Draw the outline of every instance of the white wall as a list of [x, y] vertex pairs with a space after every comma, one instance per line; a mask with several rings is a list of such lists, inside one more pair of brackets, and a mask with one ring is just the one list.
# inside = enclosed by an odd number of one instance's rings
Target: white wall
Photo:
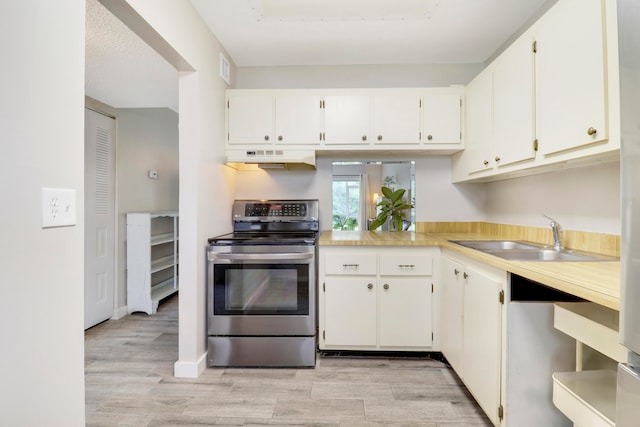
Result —
[[[317, 170], [266, 170], [237, 171], [237, 189], [235, 199], [289, 199], [298, 198], [319, 199], [320, 225], [321, 229], [331, 229], [332, 170], [331, 166], [332, 160], [327, 158], [317, 158]], [[231, 230], [231, 220], [230, 215], [226, 223]]]
[[512, 179], [487, 184], [486, 216], [488, 221], [492, 222], [542, 227], [548, 227], [549, 221], [540, 215], [545, 213], [558, 221], [564, 229], [586, 231], [620, 235], [621, 231], [620, 208], [620, 174], [619, 161], [595, 166], [571, 169], [532, 176]]
[[[126, 313], [126, 212], [178, 211], [179, 183], [178, 146], [178, 114], [167, 108], [149, 108], [145, 109], [119, 109], [115, 111], [117, 118], [117, 216], [118, 269], [117, 273], [116, 310]], [[152, 169], [158, 171], [158, 179], [148, 179], [148, 172]]]
[[432, 157], [430, 158], [416, 159], [416, 221], [421, 222], [448, 221], [484, 221], [486, 217], [484, 212], [485, 206], [485, 184], [451, 184], [451, 157]]
[[[0, 215], [3, 230], [0, 242], [0, 340], [2, 349], [0, 359], [0, 424], [10, 426], [84, 426], [84, 335], [83, 331], [84, 233], [84, 3], [72, 0], [33, 0], [24, 2], [0, 2], [0, 35], [2, 39], [0, 77], [0, 125], [3, 151], [0, 157], [0, 189], [4, 202]], [[41, 191], [43, 187], [76, 189], [77, 226], [41, 229]]]
[[[485, 221], [484, 207], [485, 193], [484, 184], [451, 184], [450, 157], [415, 158], [416, 164], [416, 221]], [[317, 161], [317, 171], [239, 171], [237, 175], [237, 199], [267, 198], [318, 198], [320, 202], [320, 227], [324, 230], [331, 229], [332, 177], [332, 162], [340, 157], [319, 157]], [[394, 156], [393, 160], [411, 160]]]
[[[179, 157], [180, 179], [179, 188], [180, 270], [179, 331], [179, 359], [175, 365], [175, 376], [196, 377], [206, 366], [206, 275], [205, 252], [208, 238], [229, 231], [226, 222], [230, 216], [231, 204], [235, 194], [235, 171], [224, 165], [224, 92], [226, 85], [219, 75], [219, 55], [224, 49], [201, 20], [189, 1], [161, 0], [126, 0], [128, 4], [156, 31], [160, 38], [152, 37], [145, 31], [138, 32], [142, 39], [156, 49], [156, 43], [166, 43], [171, 51], [169, 58], [180, 58], [173, 63], [179, 69]], [[233, 80], [235, 66], [231, 63]]]
[[435, 64], [433, 65], [347, 65], [325, 66], [292, 66], [270, 67], [239, 67], [236, 72], [236, 87], [243, 89], [298, 88], [360, 88], [435, 87], [466, 84], [482, 70], [483, 64]]

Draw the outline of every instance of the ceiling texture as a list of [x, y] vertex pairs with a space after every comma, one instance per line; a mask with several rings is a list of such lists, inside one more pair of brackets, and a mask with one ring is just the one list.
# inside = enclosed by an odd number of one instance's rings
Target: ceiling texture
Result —
[[[225, 48], [234, 63], [239, 67], [351, 65], [484, 63], [516, 34], [557, 0], [191, 0], [192, 4]], [[87, 0], [86, 47], [86, 94], [115, 108], [154, 107], [168, 107], [177, 111], [177, 71], [95, 0]]]

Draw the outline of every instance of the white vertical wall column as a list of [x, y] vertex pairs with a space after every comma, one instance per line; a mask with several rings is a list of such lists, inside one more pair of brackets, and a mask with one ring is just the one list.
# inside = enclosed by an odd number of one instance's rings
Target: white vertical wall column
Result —
[[[0, 157], [0, 192], [2, 196], [0, 252], [0, 347], [0, 424], [8, 426], [84, 426], [84, 335], [83, 331], [84, 237], [84, 70], [85, 3], [74, 0], [0, 1], [0, 35], [3, 41], [0, 51], [0, 128], [2, 132], [2, 153]], [[41, 191], [43, 187], [75, 189], [76, 226], [41, 229]]]
[[208, 238], [231, 230], [231, 206], [235, 189], [235, 172], [224, 165], [224, 92], [227, 86], [219, 76], [219, 55], [224, 50], [187, 0], [101, 0], [109, 9], [179, 70], [179, 141], [180, 190], [179, 201], [180, 223], [179, 359], [175, 365], [175, 376], [196, 377], [206, 366], [206, 267], [205, 252]]

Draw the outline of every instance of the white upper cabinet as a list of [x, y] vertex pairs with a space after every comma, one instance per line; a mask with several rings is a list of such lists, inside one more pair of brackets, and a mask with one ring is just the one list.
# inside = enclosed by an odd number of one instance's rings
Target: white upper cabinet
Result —
[[[605, 160], [615, 160], [619, 155], [620, 142], [619, 73], [618, 61], [616, 0], [559, 0], [540, 19], [510, 46], [474, 80], [466, 88], [466, 118], [465, 153], [455, 154], [452, 163], [454, 183], [479, 179], [487, 181], [503, 177], [523, 176], [535, 172], [553, 169], [558, 163], [580, 161], [585, 165]], [[478, 98], [482, 99], [482, 82], [484, 73], [491, 73], [493, 78], [491, 91], [492, 105], [479, 105]], [[492, 143], [486, 143], [487, 119], [492, 122]]]
[[493, 74], [493, 110], [494, 156], [491, 160], [499, 167], [535, 158], [535, 119], [534, 82], [534, 65], [533, 39], [530, 35], [519, 38], [496, 62]]
[[227, 101], [228, 123], [228, 129], [227, 138], [229, 143], [234, 144], [269, 144], [273, 142], [273, 131], [274, 107], [273, 96], [269, 95], [244, 95], [240, 96], [229, 97]]
[[546, 155], [563, 151], [608, 139], [607, 116], [607, 91], [605, 66], [606, 62], [604, 45], [603, 0], [560, 0], [544, 17], [537, 31], [537, 131], [541, 152]]
[[229, 153], [248, 152], [292, 152], [301, 150], [328, 151], [404, 151], [420, 150], [441, 154], [449, 154], [462, 150], [461, 107], [464, 88], [460, 87], [438, 88], [329, 89], [257, 89], [253, 90], [231, 89], [226, 91], [227, 105], [227, 136], [226, 147]]
[[373, 131], [376, 144], [416, 144], [420, 142], [420, 126], [421, 104], [421, 96], [417, 95], [374, 95]]
[[423, 102], [423, 128], [422, 141], [426, 144], [457, 144], [461, 143], [461, 111], [462, 103], [461, 96], [457, 94], [440, 94], [436, 95], [425, 95]]
[[275, 98], [275, 124], [276, 144], [318, 144], [321, 138], [320, 129], [320, 113], [321, 101], [319, 96], [300, 94], [294, 95], [277, 95]]
[[324, 97], [324, 127], [323, 140], [328, 144], [365, 144], [371, 141], [370, 137], [371, 125], [371, 97], [367, 95], [332, 95]]
[[490, 158], [492, 152], [493, 124], [492, 108], [493, 76], [490, 70], [486, 70], [476, 77], [466, 88], [466, 125], [465, 150], [464, 154], [469, 173], [486, 170], [491, 168], [493, 164]]

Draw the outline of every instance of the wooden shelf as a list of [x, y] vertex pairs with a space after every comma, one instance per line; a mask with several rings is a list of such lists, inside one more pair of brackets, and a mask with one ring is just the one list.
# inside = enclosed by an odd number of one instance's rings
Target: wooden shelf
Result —
[[553, 374], [553, 401], [557, 408], [565, 414], [575, 425], [595, 427], [615, 427], [616, 397], [616, 384], [617, 376], [615, 371], [609, 370], [595, 370], [596, 371], [561, 372]]

